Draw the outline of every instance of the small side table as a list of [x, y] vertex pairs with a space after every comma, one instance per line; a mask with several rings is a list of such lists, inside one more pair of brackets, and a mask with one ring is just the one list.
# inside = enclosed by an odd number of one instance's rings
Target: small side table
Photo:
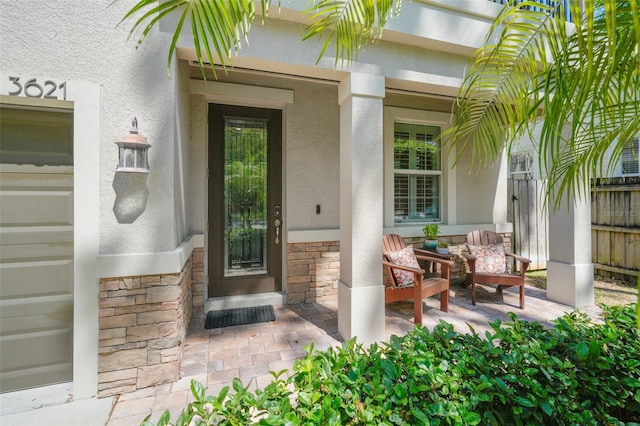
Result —
[[[441, 254], [434, 250], [431, 250], [422, 248], [420, 249], [416, 249], [418, 254], [420, 250], [421, 251], [430, 256], [446, 260], [453, 260], [455, 256], [450, 252], [446, 254]], [[437, 269], [437, 264], [433, 262], [429, 262], [431, 263], [430, 269], [431, 267], [431, 273], [435, 273], [438, 272]]]

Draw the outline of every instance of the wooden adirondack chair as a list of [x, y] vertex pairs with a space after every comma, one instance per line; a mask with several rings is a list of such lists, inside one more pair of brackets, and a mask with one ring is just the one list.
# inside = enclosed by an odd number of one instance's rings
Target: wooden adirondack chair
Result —
[[[476, 284], [491, 284], [498, 285], [497, 291], [502, 291], [503, 287], [519, 286], [520, 308], [524, 310], [524, 289], [525, 273], [528, 268], [531, 261], [529, 259], [510, 253], [504, 253], [505, 258], [504, 265], [500, 266], [500, 271], [490, 271], [495, 268], [486, 267], [488, 262], [483, 255], [488, 250], [493, 250], [500, 245], [504, 244], [501, 236], [495, 232], [483, 230], [471, 231], [467, 236], [467, 248], [475, 246], [474, 250], [467, 252], [462, 252], [463, 256], [467, 259], [471, 274], [472, 296], [472, 304], [475, 305], [476, 301]], [[506, 260], [507, 256], [513, 258], [520, 263], [520, 273], [517, 275], [508, 273]], [[484, 261], [485, 265], [480, 265], [480, 261]], [[493, 265], [498, 265], [497, 260]]]
[[[401, 236], [394, 234], [383, 235], [383, 264], [390, 277], [391, 285], [385, 289], [385, 303], [414, 299], [414, 323], [422, 325], [423, 309], [422, 300], [440, 293], [440, 311], [448, 312], [450, 278], [449, 271], [454, 262], [441, 258], [435, 257], [435, 254], [424, 250], [414, 249], [407, 250], [408, 247]], [[441, 271], [439, 275], [434, 274], [425, 277], [425, 270], [421, 269], [417, 261], [418, 259], [434, 262], [441, 265]], [[398, 262], [398, 254], [402, 252], [414, 258], [408, 262]], [[413, 266], [407, 266], [403, 263], [411, 264]]]

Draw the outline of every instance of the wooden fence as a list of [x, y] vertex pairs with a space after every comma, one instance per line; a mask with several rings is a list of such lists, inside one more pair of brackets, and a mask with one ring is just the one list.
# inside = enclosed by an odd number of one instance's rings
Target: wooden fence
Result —
[[599, 275], [608, 276], [634, 281], [640, 276], [640, 177], [597, 179], [591, 198], [592, 234], [592, 256], [594, 267]]
[[[591, 198], [592, 241], [592, 260], [596, 274], [602, 276], [619, 278], [634, 282], [640, 274], [640, 177], [597, 179]], [[512, 241], [514, 252], [532, 259], [531, 269], [546, 269], [546, 261], [548, 257], [548, 214], [543, 208], [544, 181], [532, 180], [508, 180], [508, 194], [509, 200], [508, 217], [513, 226]]]

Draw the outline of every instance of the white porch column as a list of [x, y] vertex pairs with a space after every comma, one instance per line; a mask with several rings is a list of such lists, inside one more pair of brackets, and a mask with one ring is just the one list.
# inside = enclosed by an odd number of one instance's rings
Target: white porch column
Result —
[[565, 201], [563, 201], [558, 211], [549, 215], [549, 259], [547, 265], [547, 294], [549, 299], [578, 308], [594, 304], [594, 272], [591, 249], [591, 216], [590, 195], [580, 200], [574, 199], [568, 209]]
[[338, 294], [338, 331], [345, 340], [357, 336], [358, 341], [367, 345], [385, 338], [385, 309], [381, 259], [383, 224], [383, 100], [385, 89], [384, 77], [353, 72], [339, 85], [340, 125], [340, 275]]

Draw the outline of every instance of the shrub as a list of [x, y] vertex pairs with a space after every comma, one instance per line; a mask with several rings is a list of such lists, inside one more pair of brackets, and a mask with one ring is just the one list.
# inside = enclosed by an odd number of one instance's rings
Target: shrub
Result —
[[[523, 321], [510, 312], [508, 322], [491, 322], [491, 330], [481, 336], [473, 330], [465, 334], [456, 332], [451, 324], [442, 321], [431, 331], [417, 326], [403, 337], [392, 336], [388, 343], [374, 344], [367, 349], [353, 340], [325, 351], [314, 351], [311, 346], [306, 357], [295, 362], [291, 376], [285, 380], [285, 371], [273, 373], [274, 379], [267, 387], [251, 392], [238, 378], [232, 383], [233, 393], [226, 387], [216, 396], [206, 396], [204, 387], [194, 380], [190, 387], [196, 401], [189, 404], [175, 422], [179, 425], [195, 424], [244, 425], [325, 425], [506, 424], [511, 425], [534, 424], [620, 424], [640, 421], [640, 330], [636, 327], [633, 307], [605, 307], [603, 323], [594, 323], [585, 314], [574, 312], [559, 318], [550, 330], [539, 323]], [[170, 424], [169, 413], [165, 411], [157, 425]]]

